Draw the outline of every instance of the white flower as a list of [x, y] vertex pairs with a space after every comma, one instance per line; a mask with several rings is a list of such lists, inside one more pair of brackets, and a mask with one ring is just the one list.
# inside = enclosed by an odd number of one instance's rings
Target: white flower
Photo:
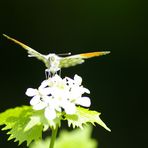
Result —
[[64, 110], [66, 114], [75, 114], [76, 110], [76, 105], [80, 105], [85, 107], [89, 107], [91, 103], [89, 97], [81, 96], [85, 93], [89, 94], [91, 92], [86, 88], [85, 88], [81, 85], [82, 81], [82, 79], [80, 76], [76, 75], [74, 77], [74, 79], [73, 79], [66, 77], [63, 79], [59, 76], [58, 75], [54, 75], [54, 76], [48, 79], [43, 81], [38, 89], [28, 88], [26, 92], [26, 95], [32, 98], [30, 102], [30, 103], [33, 107], [34, 110], [40, 110], [44, 109], [45, 112], [44, 113], [45, 117], [49, 120], [53, 120], [57, 116], [57, 112], [62, 112], [60, 111]]

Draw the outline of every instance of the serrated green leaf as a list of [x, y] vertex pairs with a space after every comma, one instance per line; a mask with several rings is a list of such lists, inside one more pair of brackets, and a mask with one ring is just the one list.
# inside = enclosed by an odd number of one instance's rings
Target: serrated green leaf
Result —
[[43, 125], [36, 124], [35, 126], [31, 127], [31, 129], [27, 130], [25, 130], [26, 125], [27, 125], [30, 120], [30, 118], [34, 112], [31, 107], [32, 106], [24, 106], [22, 107], [18, 107], [11, 109], [9, 109], [4, 112], [0, 114], [0, 125], [3, 125], [4, 123], [5, 127], [1, 130], [10, 130], [6, 133], [10, 135], [8, 139], [8, 140], [15, 139], [15, 142], [18, 141], [20, 146], [21, 142], [27, 141], [27, 145], [28, 145], [32, 142], [30, 141], [36, 140], [42, 137], [42, 133]]
[[17, 126], [17, 125], [10, 130], [7, 134], [11, 134], [8, 140], [15, 139], [15, 143], [17, 141], [19, 141], [19, 145], [25, 141], [27, 141], [27, 147], [33, 140], [37, 140], [42, 137], [42, 132], [43, 126], [41, 125], [37, 125], [33, 127], [29, 130], [25, 131], [24, 129], [25, 128], [20, 125], [22, 124], [17, 123], [21, 126]]
[[43, 126], [43, 131], [46, 131], [49, 127], [55, 129], [57, 125], [58, 126], [60, 127], [61, 123], [61, 116], [60, 118], [61, 114], [61, 113], [56, 115], [58, 116], [54, 119], [50, 121], [45, 118], [44, 114], [44, 110], [37, 110], [39, 111], [34, 111], [34, 112], [30, 118], [30, 120], [25, 128], [25, 130], [27, 130], [38, 124], [42, 124]]
[[94, 111], [89, 110], [81, 107], [77, 107], [77, 109], [76, 114], [72, 115], [65, 115], [67, 120], [68, 120], [68, 125], [71, 126], [72, 124], [73, 128], [78, 127], [83, 128], [83, 125], [86, 124], [90, 123], [94, 125], [96, 123], [100, 125], [106, 129], [106, 130], [111, 131], [106, 125], [100, 118], [101, 117], [99, 117], [101, 113]]
[[29, 116], [31, 114], [32, 110], [33, 109], [29, 106], [25, 106], [21, 107], [15, 107], [17, 108], [8, 109], [4, 112], [0, 113], [0, 125], [6, 124], [4, 125], [6, 126], [2, 129], [5, 130], [12, 128], [14, 126], [16, 121], [18, 121], [18, 119], [23, 113], [25, 117], [26, 116]]
[[10, 130], [6, 133], [10, 135], [8, 139], [9, 140], [14, 139], [15, 142], [19, 141], [19, 145], [25, 141], [27, 142], [27, 147], [33, 140], [37, 140], [42, 137], [42, 131], [46, 131], [49, 127], [54, 128], [57, 126], [60, 126], [60, 122], [61, 120], [60, 115], [57, 116], [60, 116], [56, 118], [52, 121], [48, 121], [45, 117], [44, 114], [44, 110], [36, 111], [33, 110], [31, 106], [21, 106], [23, 107], [18, 107], [6, 110], [5, 112], [1, 113], [0, 114], [0, 125], [5, 125], [5, 127], [1, 130]]
[[[47, 120], [44, 116], [44, 112], [43, 110], [39, 111], [34, 111], [31, 106], [21, 106], [23, 107], [18, 107], [11, 109], [9, 109], [2, 113], [0, 113], [0, 125], [3, 125], [4, 123], [5, 127], [1, 130], [10, 130], [6, 133], [11, 135], [10, 136], [8, 139], [8, 140], [15, 139], [15, 142], [18, 141], [20, 145], [22, 142], [27, 141], [27, 145], [29, 145], [34, 139], [35, 141], [42, 137], [42, 133], [43, 129], [46, 130], [50, 127], [53, 128], [55, 128], [55, 126], [60, 126], [61, 122], [61, 113], [57, 115], [59, 116], [52, 121], [52, 122]], [[78, 127], [83, 128], [83, 125], [85, 124], [92, 123], [94, 126], [94, 123], [98, 123], [99, 124], [107, 130], [110, 131], [110, 130], [100, 118], [99, 115], [101, 114], [95, 111], [91, 111], [87, 109], [79, 107], [77, 107], [77, 110], [75, 115], [65, 115], [66, 120], [68, 120], [68, 124], [69, 126], [71, 125], [74, 127]]]
[[30, 117], [30, 121], [27, 123], [27, 127], [26, 125], [24, 131], [30, 130], [31, 128], [40, 123], [40, 118], [36, 116], [32, 116], [34, 117]]

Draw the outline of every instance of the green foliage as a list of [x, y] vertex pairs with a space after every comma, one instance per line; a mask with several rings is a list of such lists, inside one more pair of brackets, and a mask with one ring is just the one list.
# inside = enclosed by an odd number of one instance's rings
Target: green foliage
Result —
[[45, 118], [44, 114], [44, 110], [38, 111], [33, 110], [31, 106], [21, 106], [23, 107], [18, 107], [11, 109], [9, 109], [4, 112], [0, 114], [0, 125], [5, 125], [5, 127], [1, 130], [10, 130], [6, 133], [10, 135], [8, 139], [8, 140], [15, 139], [15, 142], [19, 141], [19, 145], [25, 141], [27, 141], [27, 147], [33, 140], [35, 141], [41, 138], [42, 138], [42, 131], [46, 131], [49, 128], [53, 128], [54, 130], [56, 126], [60, 126], [61, 122], [62, 119], [67, 120], [69, 126], [72, 125], [74, 129], [76, 127], [83, 128], [83, 125], [88, 124], [90, 123], [94, 125], [96, 123], [100, 125], [106, 129], [106, 130], [110, 131], [110, 130], [100, 118], [100, 116], [99, 118], [100, 113], [86, 109], [81, 107], [77, 107], [77, 109], [76, 114], [72, 115], [70, 115], [62, 113], [57, 113], [57, 117], [54, 120], [50, 121]]
[[111, 131], [106, 125], [100, 118], [99, 116], [101, 113], [94, 111], [89, 110], [81, 107], [77, 107], [77, 111], [75, 115], [66, 115], [66, 119], [68, 120], [68, 124], [69, 126], [71, 125], [74, 127], [72, 128], [78, 127], [83, 128], [83, 124], [87, 124], [90, 123], [94, 125], [96, 123], [100, 125], [106, 129], [106, 130]]
[[[60, 134], [55, 143], [55, 148], [77, 148], [75, 147], [84, 148], [97, 148], [97, 141], [93, 139], [91, 139], [92, 127], [90, 126], [88, 126], [83, 129], [84, 130], [78, 129], [74, 130], [70, 132], [64, 130], [60, 132]], [[49, 147], [50, 139], [51, 138], [47, 138], [44, 140], [40, 140], [35, 142], [30, 145], [30, 148], [47, 148]]]
[[56, 119], [52, 122], [47, 121], [47, 120], [44, 116], [43, 111], [34, 111], [31, 106], [25, 106], [21, 107], [17, 107], [12, 109], [9, 109], [4, 112], [0, 114], [0, 125], [5, 125], [5, 127], [1, 130], [10, 130], [6, 133], [10, 135], [8, 139], [8, 140], [15, 139], [15, 142], [19, 141], [19, 146], [22, 142], [27, 141], [27, 145], [29, 145], [33, 140], [37, 140], [40, 138], [42, 138], [42, 133], [43, 129], [44, 131], [48, 129], [49, 127], [49, 126], [53, 128], [55, 127], [57, 123], [60, 125], [60, 120]]
[[34, 126], [27, 130], [25, 130], [25, 128], [29, 121], [31, 116], [32, 116], [34, 111], [32, 109], [30, 106], [24, 106], [22, 107], [18, 107], [11, 109], [6, 110], [6, 111], [0, 114], [0, 125], [6, 124], [5, 125], [5, 126], [2, 130], [10, 130], [6, 133], [10, 135], [8, 139], [9, 140], [15, 138], [15, 142], [18, 141], [19, 141], [19, 146], [22, 142], [27, 141], [27, 145], [29, 145], [32, 140], [36, 140], [42, 137], [42, 131], [43, 125], [39, 124], [36, 124], [36, 126]]

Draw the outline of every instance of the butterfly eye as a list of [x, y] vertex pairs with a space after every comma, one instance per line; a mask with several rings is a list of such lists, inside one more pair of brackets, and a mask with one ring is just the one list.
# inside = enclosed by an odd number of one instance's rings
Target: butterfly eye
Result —
[[55, 61], [55, 57], [53, 56], [51, 56], [50, 59], [51, 62]]

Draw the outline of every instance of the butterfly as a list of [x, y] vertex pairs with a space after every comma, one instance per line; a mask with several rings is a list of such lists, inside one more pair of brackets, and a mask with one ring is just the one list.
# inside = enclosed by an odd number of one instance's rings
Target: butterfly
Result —
[[36, 57], [37, 59], [42, 61], [45, 65], [47, 69], [46, 68], [46, 72], [48, 72], [54, 74], [62, 68], [65, 68], [73, 66], [80, 64], [82, 64], [85, 60], [86, 59], [99, 56], [105, 55], [110, 53], [110, 51], [102, 51], [94, 52], [84, 53], [73, 55], [71, 55], [71, 53], [66, 54], [69, 56], [63, 57], [59, 56], [60, 54], [58, 55], [54, 53], [50, 53], [47, 55], [42, 54], [38, 52], [30, 47], [13, 38], [8, 36], [9, 35], [3, 34], [3, 36], [19, 45], [26, 50], [27, 50], [27, 51], [29, 55], [27, 56], [32, 57]]

